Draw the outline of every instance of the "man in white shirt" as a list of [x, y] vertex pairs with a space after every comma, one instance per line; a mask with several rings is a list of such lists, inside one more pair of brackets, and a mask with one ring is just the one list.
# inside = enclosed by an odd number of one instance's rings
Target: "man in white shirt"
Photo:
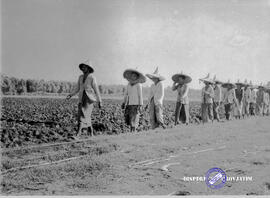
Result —
[[215, 119], [217, 119], [218, 123], [220, 120], [219, 113], [219, 109], [221, 104], [222, 98], [222, 91], [221, 86], [222, 82], [218, 81], [213, 81], [215, 82], [214, 89], [213, 107], [214, 120]]
[[213, 85], [213, 81], [204, 79], [203, 82], [205, 83], [205, 87], [203, 87], [202, 92], [202, 121], [204, 122], [208, 122], [210, 119], [213, 123], [213, 99], [215, 94], [214, 93]]
[[251, 87], [251, 91], [250, 106], [250, 115], [255, 116], [256, 114], [255, 109], [256, 111], [256, 99], [257, 101], [256, 89], [255, 91], [256, 87], [252, 86]]
[[125, 69], [123, 76], [127, 79], [129, 83], [128, 83], [124, 99], [122, 106], [125, 110], [124, 116], [125, 118], [125, 122], [130, 128], [131, 132], [135, 132], [137, 130], [139, 123], [139, 114], [141, 110], [143, 104], [142, 87], [141, 83], [144, 83], [146, 80], [145, 76], [140, 72], [136, 70], [132, 69], [127, 69], [126, 71]]
[[145, 108], [146, 110], [149, 105], [149, 107], [150, 122], [152, 129], [154, 129], [161, 126], [161, 127], [165, 129], [165, 127], [163, 119], [163, 108], [164, 90], [164, 86], [162, 81], [166, 79], [162, 76], [158, 74], [158, 67], [155, 72], [152, 74], [146, 74], [147, 77], [151, 79], [154, 83], [151, 85], [150, 90], [150, 94], [148, 100], [148, 106], [147, 104]]
[[258, 88], [258, 90], [256, 94], [257, 96], [256, 100], [257, 106], [257, 115], [262, 116], [263, 116], [264, 106], [264, 88], [261, 84]]
[[190, 83], [192, 81], [191, 77], [185, 74], [181, 73], [182, 74], [176, 74], [172, 76], [172, 80], [174, 81], [172, 88], [173, 91], [177, 90], [177, 99], [175, 113], [175, 125], [177, 125], [181, 122], [187, 125], [189, 124], [189, 116], [190, 118], [189, 111], [189, 96], [188, 98], [189, 88], [188, 83]]
[[235, 93], [235, 85], [231, 83], [228, 82], [228, 83], [223, 84], [223, 87], [227, 88], [227, 91], [225, 92], [223, 101], [225, 110], [225, 116], [227, 120], [231, 120], [231, 118], [233, 111], [233, 105], [237, 103], [237, 101]]
[[246, 115], [248, 118], [249, 114], [250, 103], [251, 97], [251, 91], [250, 86], [247, 82], [246, 80], [245, 82], [244, 92], [243, 103], [243, 114], [244, 118]]

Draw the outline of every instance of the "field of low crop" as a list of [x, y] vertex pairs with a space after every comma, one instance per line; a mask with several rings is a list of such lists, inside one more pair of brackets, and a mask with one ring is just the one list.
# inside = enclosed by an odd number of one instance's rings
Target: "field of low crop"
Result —
[[[7, 195], [114, 195], [118, 194], [125, 195], [214, 195], [220, 194], [257, 195], [269, 195], [270, 189], [269, 177], [265, 177], [265, 173], [269, 173], [269, 117], [252, 117], [245, 119], [226, 122], [216, 122], [203, 125], [199, 123], [200, 113], [200, 104], [194, 102], [190, 104], [190, 125], [173, 126], [175, 102], [165, 101], [164, 106], [164, 119], [167, 129], [160, 129], [150, 130], [148, 111], [143, 113], [140, 117], [139, 133], [128, 133], [128, 127], [124, 124], [123, 113], [120, 100], [105, 99], [103, 109], [95, 108], [92, 118], [96, 136], [91, 138], [83, 134], [80, 140], [72, 140], [76, 130], [77, 100], [75, 99], [69, 101], [59, 98], [3, 98], [2, 102], [1, 167], [1, 193]], [[203, 175], [210, 167], [220, 167], [230, 176], [251, 176], [255, 179], [251, 182], [227, 182], [224, 188], [212, 191], [202, 182], [191, 183], [181, 180], [184, 176]], [[219, 116], [224, 117], [224, 112], [222, 108]]]
[[[217, 122], [200, 125], [179, 126], [168, 129], [158, 129], [145, 131], [137, 133], [124, 133], [116, 135], [100, 135], [86, 139], [75, 141], [39, 144], [30, 146], [23, 146], [16, 148], [3, 148], [1, 162], [1, 195], [8, 195], [141, 195], [270, 195], [270, 185], [269, 174], [270, 170], [269, 123], [269, 117], [251, 117], [246, 119], [223, 122]], [[212, 189], [207, 186], [204, 181], [198, 182], [185, 181], [183, 177], [204, 176], [211, 167], [217, 167], [222, 169], [228, 177], [252, 177], [252, 181], [245, 182], [228, 180], [221, 189]]]
[[[76, 118], [77, 112], [77, 100], [73, 99], [68, 101], [60, 98], [7, 98], [2, 98], [2, 115], [1, 119], [2, 125], [2, 132], [1, 137], [2, 147], [12, 147], [35, 144], [67, 141], [71, 140], [76, 132], [77, 126], [77, 122]], [[128, 128], [124, 122], [123, 111], [121, 108], [121, 100], [105, 99], [103, 109], [95, 108], [92, 116], [93, 126], [96, 135], [101, 134], [116, 134], [128, 132]], [[165, 101], [164, 104], [164, 121], [167, 128], [172, 128], [174, 121], [175, 102]], [[190, 104], [190, 123], [197, 123], [200, 112], [200, 105], [197, 101]], [[138, 131], [147, 131], [150, 127], [148, 112], [144, 111], [140, 118]]]

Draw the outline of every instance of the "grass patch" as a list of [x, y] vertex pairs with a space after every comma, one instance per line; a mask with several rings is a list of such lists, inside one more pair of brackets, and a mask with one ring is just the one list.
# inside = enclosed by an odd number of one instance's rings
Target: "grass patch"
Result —
[[[81, 188], [91, 184], [88, 183], [94, 180], [88, 178], [94, 178], [102, 171], [106, 171], [111, 166], [104, 160], [103, 156], [96, 156], [94, 157], [88, 157], [74, 161], [69, 162], [62, 164], [43, 167], [34, 168], [7, 174], [3, 176], [1, 183], [1, 190], [3, 194], [8, 194], [15, 191], [18, 192], [27, 190], [30, 186], [34, 186], [40, 184], [44, 184], [53, 183], [59, 180], [63, 181], [71, 179], [75, 181], [81, 181]], [[86, 178], [90, 181], [84, 183], [84, 178]], [[78, 184], [80, 188], [80, 183], [78, 183]]]

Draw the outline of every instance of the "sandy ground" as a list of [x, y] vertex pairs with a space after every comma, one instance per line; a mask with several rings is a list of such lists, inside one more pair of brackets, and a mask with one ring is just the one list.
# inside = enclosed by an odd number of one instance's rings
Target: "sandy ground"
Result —
[[[242, 120], [236, 120], [228, 122], [199, 125], [181, 126], [171, 129], [163, 130], [159, 129], [136, 133], [132, 133], [110, 136], [97, 136], [92, 138], [96, 143], [101, 142], [107, 144], [118, 144], [118, 150], [103, 155], [103, 160], [110, 164], [110, 168], [103, 171], [93, 177], [83, 178], [78, 182], [84, 183], [84, 187], [71, 188], [69, 184], [72, 180], [64, 177], [61, 180], [46, 184], [46, 191], [25, 192], [10, 193], [23, 195], [28, 194], [43, 194], [98, 195], [167, 195], [171, 194], [202, 195], [270, 195], [270, 117], [258, 117]], [[224, 187], [217, 189], [212, 189], [207, 186], [204, 181], [183, 181], [184, 177], [200, 176], [204, 177], [207, 171], [215, 166], [225, 171], [227, 177], [252, 177], [252, 181], [227, 181]]]

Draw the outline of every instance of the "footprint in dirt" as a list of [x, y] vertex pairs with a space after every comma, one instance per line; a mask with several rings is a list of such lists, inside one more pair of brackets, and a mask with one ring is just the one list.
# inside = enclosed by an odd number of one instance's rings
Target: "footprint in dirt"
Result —
[[263, 162], [255, 161], [256, 162], [252, 162], [252, 164], [257, 165], [263, 165], [264, 163]]
[[247, 172], [240, 169], [238, 169], [232, 172], [239, 174], [237, 175], [243, 175]]
[[177, 191], [169, 195], [176, 196], [182, 196], [191, 195], [191, 193], [187, 191]]
[[258, 195], [260, 194], [253, 192], [249, 192], [251, 193], [247, 193], [246, 195]]
[[169, 174], [165, 173], [163, 173], [163, 177], [166, 179], [169, 179], [171, 176]]

